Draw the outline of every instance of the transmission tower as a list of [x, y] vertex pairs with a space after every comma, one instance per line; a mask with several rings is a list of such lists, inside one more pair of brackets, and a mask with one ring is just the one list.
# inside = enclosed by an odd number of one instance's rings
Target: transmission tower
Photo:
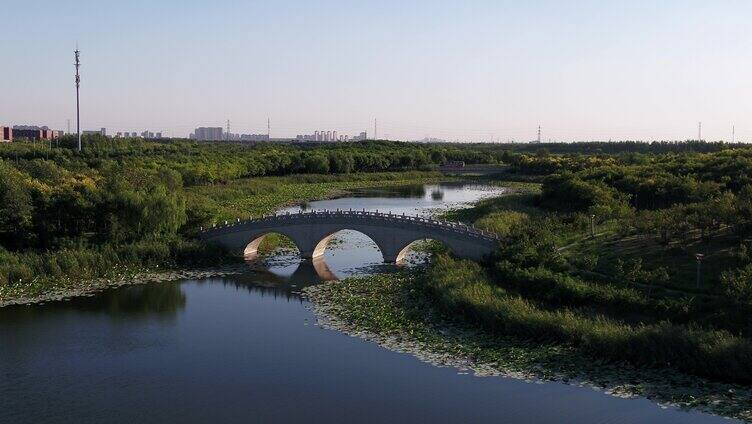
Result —
[[230, 121], [229, 118], [226, 122], [226, 137], [225, 135], [226, 140], [230, 141]]
[[542, 126], [538, 125], [537, 134], [537, 143], [540, 144], [541, 142], [541, 127]]
[[702, 122], [698, 122], [698, 141], [702, 141]]
[[378, 119], [374, 118], [374, 140], [376, 140], [378, 139], [377, 124], [377, 120]]
[[270, 141], [270, 118], [267, 118], [267, 141]]
[[79, 97], [80, 77], [79, 73], [80, 61], [79, 57], [80, 53], [77, 47], [74, 52], [75, 58], [75, 62], [74, 64], [76, 72], [75, 76], [76, 96], [76, 104], [77, 126], [77, 148], [80, 153], [82, 146], [81, 142], [80, 121], [80, 112]]

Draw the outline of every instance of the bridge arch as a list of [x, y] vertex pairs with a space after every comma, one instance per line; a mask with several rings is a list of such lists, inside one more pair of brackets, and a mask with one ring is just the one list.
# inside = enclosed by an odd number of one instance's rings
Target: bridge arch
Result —
[[408, 254], [413, 251], [416, 246], [420, 243], [426, 242], [431, 243], [435, 243], [440, 245], [443, 251], [453, 251], [447, 242], [437, 238], [427, 237], [423, 237], [425, 238], [420, 238], [407, 242], [398, 252], [394, 261], [398, 264], [404, 264]]
[[259, 254], [259, 249], [263, 241], [270, 235], [279, 235], [291, 241], [298, 252], [302, 252], [300, 245], [296, 242], [294, 238], [280, 230], [274, 230], [261, 233], [253, 236], [253, 238], [248, 242], [243, 251], [243, 257], [247, 260], [252, 260], [258, 258]]
[[378, 238], [374, 236], [373, 232], [362, 228], [358, 229], [355, 225], [351, 227], [348, 227], [337, 229], [324, 236], [317, 242], [312, 250], [311, 258], [314, 259], [323, 257], [331, 241], [339, 234], [343, 232], [353, 232], [363, 236], [371, 243], [375, 246], [384, 260], [383, 248], [379, 244]]

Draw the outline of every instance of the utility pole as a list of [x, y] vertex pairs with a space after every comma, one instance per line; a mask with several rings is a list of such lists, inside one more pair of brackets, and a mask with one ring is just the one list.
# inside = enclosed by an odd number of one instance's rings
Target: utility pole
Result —
[[80, 114], [79, 95], [80, 79], [79, 70], [80, 64], [79, 55], [80, 53], [77, 47], [74, 52], [75, 56], [75, 63], [74, 63], [76, 71], [75, 77], [76, 93], [76, 104], [77, 126], [77, 148], [79, 152], [82, 150], [81, 138], [80, 125]]
[[735, 143], [735, 127], [732, 123], [732, 143]]

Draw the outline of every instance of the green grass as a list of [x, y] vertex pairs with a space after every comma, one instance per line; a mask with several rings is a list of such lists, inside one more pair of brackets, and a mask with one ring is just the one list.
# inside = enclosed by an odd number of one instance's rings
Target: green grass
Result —
[[[594, 271], [609, 275], [617, 275], [616, 268], [619, 260], [626, 264], [633, 264], [639, 260], [645, 269], [656, 269], [663, 266], [668, 272], [669, 280], [665, 282], [655, 282], [667, 288], [684, 291], [688, 293], [709, 293], [716, 294], [721, 292], [720, 276], [723, 271], [733, 267], [736, 262], [732, 255], [732, 249], [740, 244], [738, 236], [730, 233], [720, 234], [707, 241], [703, 241], [698, 237], [689, 238], [680, 242], [674, 242], [667, 246], [662, 244], [656, 238], [641, 236], [631, 236], [621, 237], [613, 233], [608, 233], [594, 239], [583, 239], [581, 243], [566, 252], [569, 258], [585, 255], [598, 254], [598, 263]], [[701, 286], [697, 289], [696, 270], [697, 266], [695, 256], [698, 252], [705, 255], [702, 266], [702, 277]]]
[[[667, 321], [650, 324], [629, 324], [602, 314], [585, 314], [573, 307], [561, 306], [553, 310], [544, 309], [529, 299], [509, 292], [502, 286], [492, 283], [481, 266], [471, 262], [454, 260], [444, 256], [437, 259], [424, 281], [432, 291], [438, 305], [448, 313], [459, 314], [493, 332], [534, 341], [561, 343], [574, 347], [590, 355], [615, 361], [627, 361], [635, 365], [674, 367], [684, 372], [722, 381], [752, 383], [752, 342], [746, 338], [733, 335], [727, 331], [702, 328], [696, 325], [677, 325]], [[590, 297], [591, 304], [603, 304], [604, 300], [637, 303], [640, 295], [612, 290], [617, 297], [601, 298]], [[562, 303], [577, 303], [570, 299], [562, 299]]]

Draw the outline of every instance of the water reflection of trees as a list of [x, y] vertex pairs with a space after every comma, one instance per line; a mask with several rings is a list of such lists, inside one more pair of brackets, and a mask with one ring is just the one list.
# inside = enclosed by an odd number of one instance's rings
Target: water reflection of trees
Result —
[[87, 297], [80, 297], [72, 298], [66, 301], [52, 302], [42, 305], [25, 306], [16, 308], [4, 308], [0, 312], [0, 320], [25, 320], [49, 313], [57, 313], [63, 310], [71, 310], [95, 313], [104, 313], [113, 317], [126, 316], [156, 316], [162, 318], [171, 318], [186, 307], [186, 297], [179, 282], [167, 282], [130, 286], [109, 290]]
[[105, 310], [111, 315], [149, 315], [174, 316], [179, 311], [185, 308], [186, 302], [186, 296], [182, 290], [179, 282], [170, 282], [168, 283], [156, 283], [130, 287], [126, 289], [103, 293], [103, 295], [93, 298], [99, 301], [101, 309]]
[[371, 197], [390, 198], [424, 198], [426, 194], [426, 187], [423, 185], [407, 185], [403, 186], [391, 187], [383, 189], [371, 189], [357, 190], [353, 192], [353, 197], [360, 198], [366, 197], [373, 198]]

